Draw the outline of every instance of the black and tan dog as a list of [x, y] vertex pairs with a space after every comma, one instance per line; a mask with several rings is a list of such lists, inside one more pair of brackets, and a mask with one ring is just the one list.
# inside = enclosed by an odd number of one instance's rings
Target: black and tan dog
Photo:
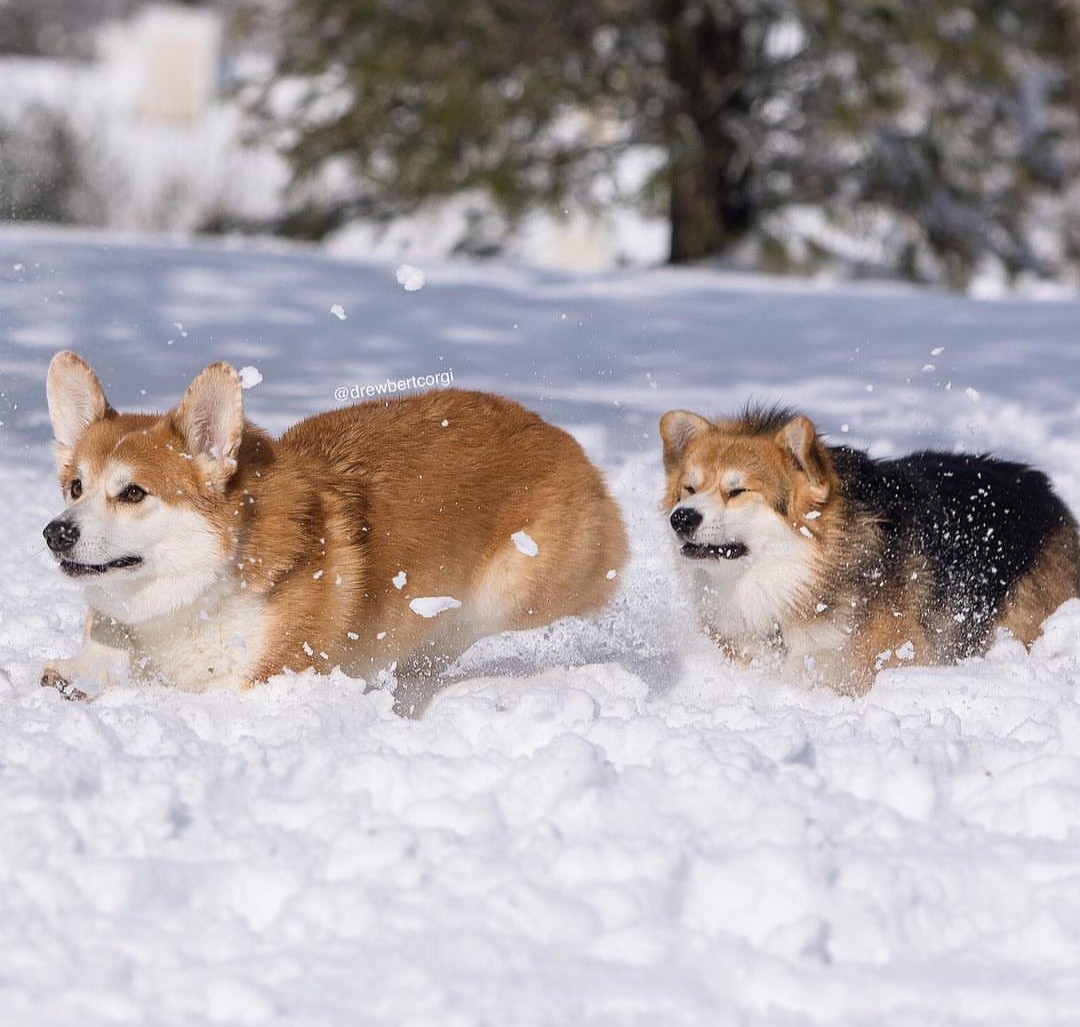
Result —
[[710, 421], [687, 411], [669, 411], [660, 422], [667, 482], [665, 508], [707, 632], [734, 658], [746, 660], [773, 653], [789, 676], [804, 676], [857, 695], [869, 690], [877, 670], [892, 664], [946, 662], [983, 652], [1000, 627], [1030, 646], [1045, 618], [1064, 601], [1080, 594], [1080, 548], [1076, 522], [1043, 473], [1025, 465], [983, 456], [922, 452], [894, 460], [874, 460], [861, 450], [823, 444], [809, 419], [785, 409], [750, 409], [731, 420]]

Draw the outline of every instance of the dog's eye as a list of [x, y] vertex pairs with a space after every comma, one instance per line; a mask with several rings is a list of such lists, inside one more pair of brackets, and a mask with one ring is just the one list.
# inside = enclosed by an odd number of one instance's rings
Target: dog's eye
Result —
[[693, 495], [696, 493], [696, 489], [692, 486], [688, 484], [683, 484], [683, 491], [688, 495]]
[[734, 488], [729, 490], [728, 495], [728, 499], [734, 498], [747, 492], [749, 490], [739, 487], [741, 488]]
[[83, 489], [81, 479], [75, 478], [70, 482], [69, 489], [70, 495], [72, 499], [78, 499], [82, 494]]
[[125, 503], [137, 503], [142, 501], [148, 493], [141, 487], [135, 484], [129, 484], [117, 496], [118, 500]]

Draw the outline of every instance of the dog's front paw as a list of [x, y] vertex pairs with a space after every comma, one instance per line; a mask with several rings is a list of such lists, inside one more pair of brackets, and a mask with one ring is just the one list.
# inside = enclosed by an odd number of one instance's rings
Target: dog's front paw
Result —
[[88, 693], [80, 689], [69, 681], [55, 667], [45, 666], [40, 682], [41, 687], [53, 687], [66, 699], [70, 701], [80, 701], [88, 698]]

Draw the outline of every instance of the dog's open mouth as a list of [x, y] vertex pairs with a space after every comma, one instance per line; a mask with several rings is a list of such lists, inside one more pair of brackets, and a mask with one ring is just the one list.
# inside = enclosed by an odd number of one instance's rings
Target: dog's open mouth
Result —
[[737, 559], [746, 555], [748, 551], [747, 546], [741, 542], [734, 541], [718, 545], [698, 544], [687, 542], [682, 546], [681, 552], [683, 556], [692, 559]]
[[142, 564], [142, 558], [137, 556], [126, 556], [101, 564], [90, 564], [64, 560], [60, 560], [60, 569], [70, 577], [102, 574], [111, 570], [129, 568]]

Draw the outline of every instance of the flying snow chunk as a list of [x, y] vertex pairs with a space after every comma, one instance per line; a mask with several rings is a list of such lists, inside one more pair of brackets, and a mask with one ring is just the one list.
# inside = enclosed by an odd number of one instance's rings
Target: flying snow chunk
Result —
[[409, 606], [413, 612], [424, 618], [433, 618], [448, 610], [460, 607], [462, 602], [454, 597], [446, 596], [435, 596], [431, 597], [419, 597], [410, 601]]
[[965, 389], [965, 393], [969, 400], [973, 402], [979, 402], [981, 395], [978, 390], [969, 387]]
[[609, 569], [605, 576], [607, 580], [614, 580], [617, 576], [617, 570], [613, 569]]
[[539, 546], [531, 536], [522, 529], [512, 534], [510, 537], [518, 551], [527, 556], [534, 557], [538, 555], [539, 551]]
[[401, 569], [392, 579], [393, 584], [396, 589], [400, 590], [404, 588], [407, 582], [407, 572]]
[[330, 313], [338, 319], [342, 321], [346, 320], [347, 316], [344, 307], [340, 304], [335, 303], [330, 308]]
[[238, 373], [240, 382], [242, 389], [249, 389], [255, 387], [263, 381], [263, 375], [256, 367], [249, 365], [241, 368]]
[[426, 284], [426, 277], [423, 271], [411, 265], [403, 264], [397, 268], [396, 275], [396, 280], [405, 290], [410, 292], [420, 290]]

